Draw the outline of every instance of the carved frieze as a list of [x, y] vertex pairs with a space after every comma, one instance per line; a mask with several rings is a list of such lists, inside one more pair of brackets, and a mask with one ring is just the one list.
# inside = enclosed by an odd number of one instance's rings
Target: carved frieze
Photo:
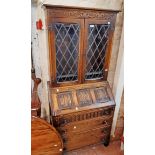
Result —
[[107, 12], [95, 10], [94, 11], [90, 10], [75, 9], [71, 9], [57, 8], [51, 8], [53, 9], [48, 9], [47, 14], [48, 12], [48, 17], [64, 17], [79, 18], [93, 18], [107, 20], [111, 20], [114, 16], [115, 14], [111, 12]]

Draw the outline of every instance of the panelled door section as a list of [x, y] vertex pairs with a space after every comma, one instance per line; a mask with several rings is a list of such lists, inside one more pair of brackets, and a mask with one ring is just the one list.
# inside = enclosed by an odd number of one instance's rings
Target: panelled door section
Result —
[[53, 73], [52, 71], [53, 80], [55, 83], [60, 84], [70, 82], [78, 82], [79, 80], [80, 74], [79, 76], [80, 71], [80, 67], [79, 66], [81, 62], [80, 61], [80, 57], [83, 45], [79, 42], [82, 40], [82, 33], [81, 29], [83, 29], [83, 20], [77, 19], [55, 18], [57, 19], [53, 19], [51, 24], [50, 27], [52, 31], [51, 36], [52, 37], [54, 37], [49, 40], [53, 41], [49, 44], [53, 44], [51, 51], [51, 58], [52, 56], [51, 61], [55, 59], [55, 62], [52, 62], [53, 66], [52, 65]]
[[108, 45], [109, 37], [111, 26], [110, 22], [99, 20], [97, 20], [85, 19], [85, 27], [86, 31], [85, 36], [85, 64], [85, 72], [84, 70], [85, 75], [84, 76], [85, 80], [96, 80], [103, 79], [104, 77], [104, 70], [105, 72], [104, 66], [106, 58], [106, 53]]

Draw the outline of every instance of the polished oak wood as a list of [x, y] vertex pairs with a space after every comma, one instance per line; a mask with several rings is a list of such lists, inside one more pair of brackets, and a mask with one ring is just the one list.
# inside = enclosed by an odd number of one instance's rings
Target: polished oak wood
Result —
[[33, 115], [31, 122], [31, 154], [34, 155], [61, 155], [63, 150], [63, 144], [61, 138], [59, 134], [53, 126], [52, 126], [44, 120], [40, 118], [34, 117]]

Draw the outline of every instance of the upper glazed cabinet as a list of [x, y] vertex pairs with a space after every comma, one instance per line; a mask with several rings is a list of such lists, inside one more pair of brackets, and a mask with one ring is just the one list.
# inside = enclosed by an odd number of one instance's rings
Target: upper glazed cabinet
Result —
[[106, 80], [108, 71], [112, 42], [113, 35], [116, 16], [116, 12], [98, 10], [84, 9], [65, 8], [61, 8], [47, 7], [47, 18], [48, 34], [49, 46], [50, 62], [49, 60], [51, 84], [55, 86], [68, 85], [79, 83], [83, 83], [87, 82], [96, 81]]

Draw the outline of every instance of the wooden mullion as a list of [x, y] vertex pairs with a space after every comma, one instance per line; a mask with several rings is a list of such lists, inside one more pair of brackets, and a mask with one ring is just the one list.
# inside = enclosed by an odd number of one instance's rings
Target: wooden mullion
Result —
[[82, 58], [83, 62], [82, 63], [82, 75], [81, 73], [82, 79], [82, 83], [86, 82], [85, 81], [85, 72], [86, 68], [85, 70], [86, 66], [86, 53], [88, 42], [88, 28], [87, 19], [84, 19], [84, 34], [83, 43], [84, 45]]
[[83, 69], [83, 59], [84, 45], [84, 41], [83, 43], [84, 37], [84, 21], [85, 20], [81, 19], [80, 26], [80, 32], [79, 43], [79, 47], [78, 62], [78, 83], [82, 83], [83, 77], [82, 79]]

